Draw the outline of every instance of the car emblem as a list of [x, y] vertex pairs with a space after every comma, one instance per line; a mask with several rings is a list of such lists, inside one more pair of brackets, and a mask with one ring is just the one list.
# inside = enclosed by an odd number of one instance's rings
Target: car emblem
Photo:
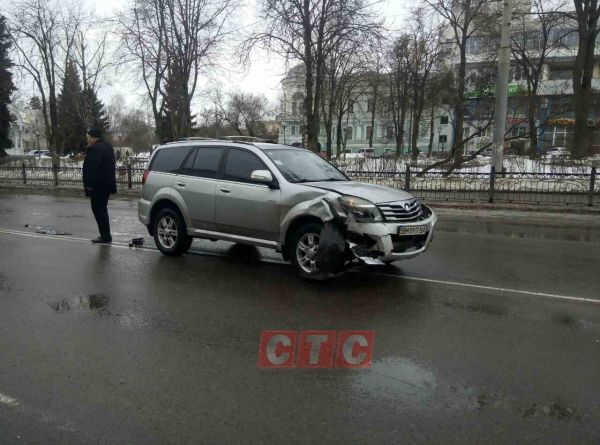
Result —
[[407, 212], [410, 210], [410, 205], [411, 204], [407, 203], [403, 205], [405, 206], [404, 207]]

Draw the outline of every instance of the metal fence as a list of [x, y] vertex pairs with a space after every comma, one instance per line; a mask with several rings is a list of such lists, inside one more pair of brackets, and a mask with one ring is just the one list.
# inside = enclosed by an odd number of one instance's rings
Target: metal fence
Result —
[[[9, 166], [0, 167], [0, 185], [15, 185], [19, 184], [48, 187], [79, 188], [83, 189], [82, 176], [82, 167], [34, 167], [23, 165], [19, 167]], [[116, 177], [118, 190], [141, 190], [144, 169], [136, 168], [129, 166], [117, 167]]]
[[497, 173], [490, 169], [489, 173], [434, 171], [414, 170], [408, 165], [404, 172], [384, 172], [346, 171], [345, 173], [354, 180], [401, 189], [409, 191], [419, 198], [426, 200], [467, 201], [476, 202], [512, 202], [538, 204], [586, 204], [590, 206], [600, 204], [600, 181], [598, 181], [596, 166], [588, 173], [549, 173], [503, 172]]
[[[600, 181], [595, 167], [588, 173], [540, 173], [508, 172], [496, 173], [490, 169], [489, 173], [430, 171], [416, 170], [407, 165], [405, 171], [395, 172], [344, 171], [348, 176], [355, 180], [409, 191], [419, 198], [426, 200], [467, 201], [476, 202], [511, 202], [537, 204], [574, 204], [594, 206], [600, 204]], [[24, 164], [20, 167], [0, 167], [0, 185], [10, 185], [23, 184], [36, 186], [82, 188], [82, 167], [29, 167]], [[117, 167], [117, 186], [119, 190], [140, 190], [144, 169], [130, 166]]]

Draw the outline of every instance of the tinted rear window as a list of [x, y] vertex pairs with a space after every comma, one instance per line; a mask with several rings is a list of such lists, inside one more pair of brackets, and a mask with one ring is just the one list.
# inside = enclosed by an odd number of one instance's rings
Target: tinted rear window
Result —
[[160, 149], [153, 159], [151, 169], [152, 171], [170, 173], [178, 173], [181, 166], [187, 155], [191, 151], [192, 147], [169, 147]]
[[217, 147], [206, 147], [204, 148], [198, 148], [195, 153], [190, 156], [182, 170], [182, 174], [208, 178], [216, 178], [216, 176], [224, 149]]

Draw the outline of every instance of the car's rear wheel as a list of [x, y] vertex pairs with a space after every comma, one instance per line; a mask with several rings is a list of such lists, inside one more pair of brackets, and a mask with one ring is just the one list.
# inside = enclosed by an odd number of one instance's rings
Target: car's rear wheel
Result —
[[180, 214], [171, 208], [166, 208], [158, 212], [153, 224], [154, 230], [154, 236], [155, 242], [159, 250], [164, 254], [170, 256], [179, 256], [186, 252], [190, 247], [193, 240], [187, 233], [185, 224]]
[[316, 256], [322, 229], [322, 225], [317, 223], [309, 223], [300, 227], [292, 236], [289, 251], [289, 257], [296, 268], [300, 276], [303, 278], [315, 280], [322, 280], [330, 277], [331, 275], [323, 272], [318, 269], [316, 265]]

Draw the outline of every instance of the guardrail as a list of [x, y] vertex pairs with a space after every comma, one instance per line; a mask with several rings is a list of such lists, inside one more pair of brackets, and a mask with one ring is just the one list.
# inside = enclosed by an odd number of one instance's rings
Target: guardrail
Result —
[[[426, 172], [406, 166], [404, 171], [388, 172], [376, 172], [348, 170], [344, 172], [354, 180], [406, 190], [421, 199], [429, 200], [507, 202], [538, 204], [574, 204], [591, 206], [600, 204], [600, 184], [596, 167], [592, 167], [590, 173], [566, 173], [512, 172], [504, 171], [497, 173], [490, 169], [489, 173], [465, 172], [456, 171], [452, 172], [430, 170]], [[0, 167], [0, 185], [23, 184], [56, 187], [82, 188], [82, 167], [29, 167], [24, 164], [19, 167]], [[141, 190], [144, 169], [127, 166], [117, 167], [117, 186], [119, 190]]]

